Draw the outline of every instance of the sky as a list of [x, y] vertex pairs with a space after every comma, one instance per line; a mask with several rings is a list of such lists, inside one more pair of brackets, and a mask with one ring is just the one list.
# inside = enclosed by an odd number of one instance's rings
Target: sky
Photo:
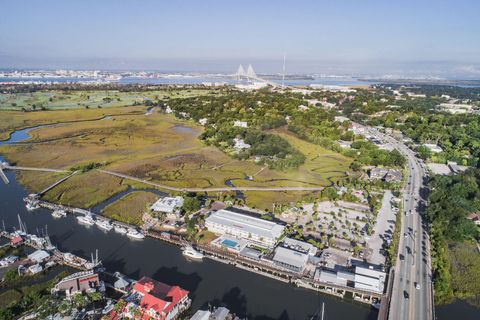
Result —
[[251, 63], [257, 72], [281, 73], [285, 54], [287, 73], [370, 74], [387, 75], [431, 75], [459, 77], [480, 77], [480, 0], [434, 0], [376, 1], [364, 0], [270, 1], [262, 0], [224, 1], [204, 0], [158, 1], [86, 0], [78, 1], [28, 0], [20, 1], [0, 0], [0, 68], [60, 68], [87, 69], [234, 72], [240, 63], [247, 65]]

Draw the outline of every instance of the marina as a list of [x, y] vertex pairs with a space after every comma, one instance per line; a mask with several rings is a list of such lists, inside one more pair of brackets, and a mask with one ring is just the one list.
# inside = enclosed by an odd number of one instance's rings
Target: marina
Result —
[[[263, 317], [269, 319], [277, 319], [283, 314], [291, 318], [306, 318], [315, 313], [320, 303], [324, 300], [330, 314], [335, 314], [340, 319], [355, 316], [356, 319], [375, 319], [378, 313], [365, 304], [360, 305], [340, 300], [332, 296], [322, 295], [314, 291], [296, 287], [281, 281], [245, 270], [230, 263], [218, 263], [224, 260], [214, 256], [199, 263], [185, 258], [177, 246], [170, 245], [170, 243], [181, 243], [177, 238], [164, 236], [161, 242], [153, 238], [152, 233], [142, 241], [136, 241], [117, 232], [106, 233], [98, 228], [87, 228], [77, 222], [75, 216], [89, 212], [67, 208], [63, 209], [70, 214], [61, 219], [54, 219], [51, 213], [55, 208], [47, 203], [41, 202], [42, 207], [29, 214], [25, 208], [22, 198], [26, 196], [25, 190], [15, 182], [14, 172], [6, 172], [12, 182], [8, 185], [1, 184], [0, 205], [6, 209], [1, 212], [6, 226], [16, 224], [18, 213], [29, 229], [43, 227], [47, 224], [51, 241], [63, 252], [70, 252], [80, 257], [89, 257], [97, 248], [101, 255], [103, 266], [109, 270], [116, 270], [136, 280], [144, 274], [163, 282], [177, 283], [194, 294], [192, 309], [206, 307], [208, 303], [214, 301], [228, 305], [233, 312], [253, 318]], [[259, 281], [265, 285], [261, 288], [256, 285]], [[149, 257], [142, 260], [138, 257]], [[159, 239], [161, 234], [155, 234]], [[18, 199], [12, 201], [6, 199]]]

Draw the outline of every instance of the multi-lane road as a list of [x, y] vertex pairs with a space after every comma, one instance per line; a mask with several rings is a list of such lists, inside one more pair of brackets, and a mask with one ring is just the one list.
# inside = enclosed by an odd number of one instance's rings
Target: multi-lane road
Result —
[[403, 154], [407, 160], [407, 180], [403, 190], [403, 206], [404, 210], [402, 220], [398, 255], [394, 269], [393, 286], [389, 314], [389, 320], [409, 319], [414, 320], [430, 320], [434, 317], [432, 297], [433, 293], [430, 254], [430, 246], [426, 222], [423, 219], [425, 205], [423, 197], [425, 197], [425, 186], [427, 175], [424, 163], [415, 156], [414, 152], [407, 147], [401, 142], [372, 128], [365, 127], [366, 132], [390, 144]]

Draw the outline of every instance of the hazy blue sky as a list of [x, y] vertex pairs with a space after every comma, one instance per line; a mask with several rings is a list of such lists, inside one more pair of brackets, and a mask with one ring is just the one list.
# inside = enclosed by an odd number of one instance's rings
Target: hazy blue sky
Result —
[[199, 1], [186, 0], [178, 1], [64, 1], [22, 1], [0, 0], [0, 67], [73, 68], [185, 70], [198, 71], [234, 71], [239, 63], [252, 63], [259, 72], [280, 72], [284, 51], [287, 56], [287, 72], [371, 73], [440, 74], [480, 75], [480, 0], [370, 1], [366, 0], [306, 1]]

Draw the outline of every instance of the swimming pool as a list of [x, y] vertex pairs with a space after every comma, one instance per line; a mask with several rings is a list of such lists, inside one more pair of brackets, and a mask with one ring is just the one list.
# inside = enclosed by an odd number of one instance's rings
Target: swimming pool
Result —
[[228, 247], [232, 248], [236, 248], [238, 244], [238, 243], [234, 241], [229, 239], [226, 239], [222, 241], [222, 244]]

